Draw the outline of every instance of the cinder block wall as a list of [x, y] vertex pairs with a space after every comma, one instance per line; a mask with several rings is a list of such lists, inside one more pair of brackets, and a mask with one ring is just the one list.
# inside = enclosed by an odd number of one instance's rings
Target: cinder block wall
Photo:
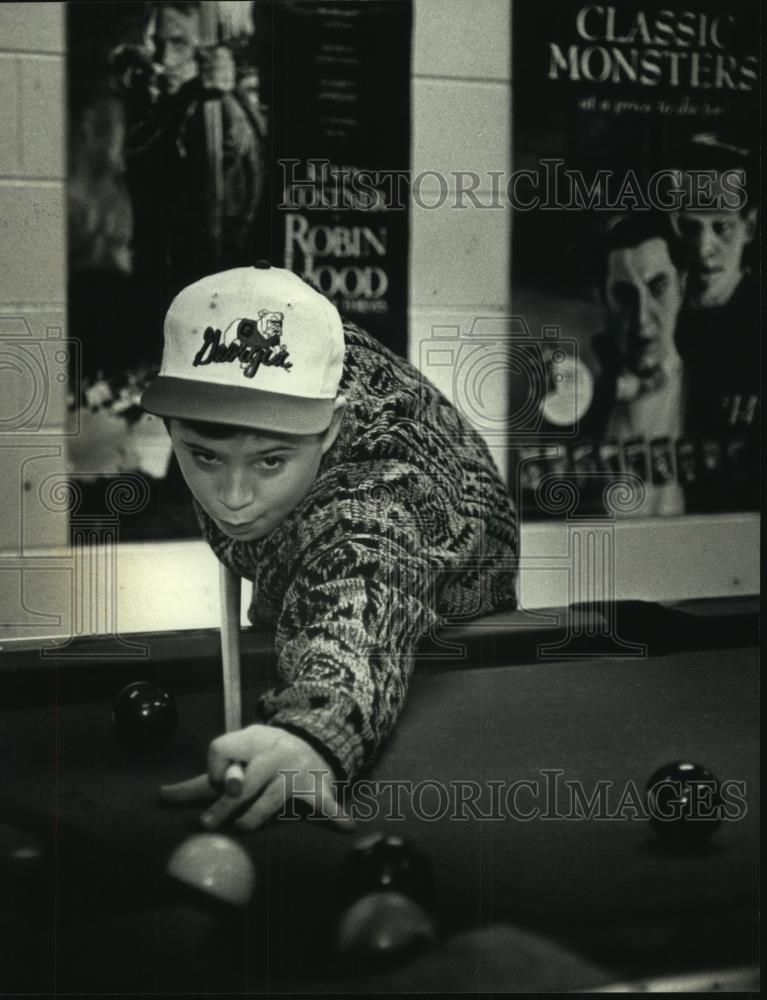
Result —
[[67, 505], [62, 490], [65, 468], [64, 440], [61, 431], [65, 420], [67, 355], [65, 336], [65, 270], [64, 11], [61, 3], [1, 3], [0, 8], [0, 308], [0, 580], [0, 624], [19, 627], [56, 626], [61, 599], [69, 589], [67, 575], [29, 553], [66, 541]]
[[65, 540], [65, 519], [33, 500], [42, 482], [63, 467], [60, 436], [56, 432], [63, 424], [66, 386], [58, 377], [67, 370], [64, 355], [65, 248], [64, 37], [63, 6], [58, 3], [0, 3], [0, 231], [0, 350], [4, 361], [0, 402], [0, 444], [3, 473], [0, 477], [0, 550], [13, 550], [32, 541], [39, 546]]
[[[483, 433], [503, 474], [507, 468], [504, 428], [507, 384], [504, 344], [493, 347], [493, 330], [501, 330], [509, 313], [510, 237], [510, 209], [491, 192], [492, 172], [509, 174], [511, 159], [510, 115], [511, 111], [511, 0], [415, 0], [412, 91], [413, 115], [412, 173], [416, 189], [411, 215], [410, 282], [410, 356]], [[455, 177], [461, 171], [477, 173], [481, 179], [473, 197], [458, 195], [461, 186], [466, 190], [472, 181]]]

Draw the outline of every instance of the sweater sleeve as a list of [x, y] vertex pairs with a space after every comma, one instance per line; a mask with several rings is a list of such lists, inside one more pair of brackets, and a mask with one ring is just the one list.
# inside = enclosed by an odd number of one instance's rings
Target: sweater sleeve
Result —
[[264, 720], [299, 734], [322, 753], [340, 780], [350, 779], [371, 764], [402, 710], [412, 670], [415, 644], [438, 620], [430, 594], [432, 586], [430, 561], [413, 551], [408, 537], [378, 530], [375, 534], [350, 533], [304, 560], [285, 597], [276, 637], [278, 668], [282, 684], [262, 697], [258, 711]]

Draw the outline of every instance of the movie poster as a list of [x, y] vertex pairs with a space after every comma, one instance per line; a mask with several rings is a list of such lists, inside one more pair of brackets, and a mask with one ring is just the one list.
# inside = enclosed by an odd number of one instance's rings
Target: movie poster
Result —
[[274, 57], [286, 83], [274, 95], [274, 154], [280, 214], [275, 249], [284, 266], [297, 272], [330, 298], [344, 316], [355, 321], [396, 352], [407, 355], [407, 216], [410, 148], [410, 61], [411, 5], [397, 0], [357, 0], [331, 4], [292, 0], [277, 8]]
[[525, 421], [512, 422], [511, 461], [523, 515], [533, 519], [555, 513], [545, 486], [565, 477], [576, 486], [582, 507], [599, 512], [610, 477], [639, 485], [634, 515], [669, 516], [700, 512], [753, 510], [758, 504], [760, 378], [758, 161], [761, 135], [758, 2], [676, 4], [639, 2], [604, 4], [519, 0], [513, 4], [513, 170], [508, 191], [514, 213], [512, 244], [512, 304], [524, 331], [521, 354], [536, 357], [534, 376], [512, 356], [511, 414], [525, 414]]
[[411, 1], [235, 2], [196, 3], [72, 3], [67, 5], [69, 154], [68, 177], [69, 335], [80, 342], [80, 370], [71, 372], [70, 415], [79, 432], [71, 437], [67, 468], [80, 497], [78, 513], [98, 515], [108, 507], [108, 491], [116, 476], [131, 477], [142, 500], [120, 518], [121, 539], [196, 537], [198, 526], [162, 421], [140, 410], [139, 396], [160, 365], [164, 314], [176, 293], [203, 275], [264, 260], [292, 269], [331, 298], [342, 312], [402, 354], [407, 348], [407, 202], [386, 195], [386, 178], [408, 169]]

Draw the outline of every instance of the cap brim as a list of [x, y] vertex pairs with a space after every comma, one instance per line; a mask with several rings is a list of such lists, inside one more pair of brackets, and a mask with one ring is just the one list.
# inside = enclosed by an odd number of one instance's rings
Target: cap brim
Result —
[[334, 399], [309, 399], [268, 392], [250, 387], [231, 387], [159, 375], [142, 394], [141, 405], [147, 412], [164, 417], [237, 426], [251, 429], [296, 434], [314, 434], [323, 432], [330, 426], [334, 408]]

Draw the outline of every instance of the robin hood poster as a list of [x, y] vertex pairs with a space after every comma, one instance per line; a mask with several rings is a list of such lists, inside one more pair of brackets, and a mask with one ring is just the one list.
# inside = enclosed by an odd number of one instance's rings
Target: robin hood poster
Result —
[[328, 296], [341, 311], [400, 354], [407, 350], [407, 200], [391, 193], [392, 180], [408, 171], [410, 142], [410, 0], [223, 2], [67, 4], [69, 158], [68, 167], [68, 303], [70, 336], [80, 343], [78, 371], [71, 373], [70, 414], [80, 430], [71, 437], [67, 469], [78, 490], [79, 515], [105, 512], [114, 475], [134, 477], [138, 502], [119, 515], [122, 539], [195, 536], [197, 524], [162, 421], [142, 411], [138, 400], [161, 362], [164, 315], [177, 292], [206, 274], [266, 261], [290, 269]]
[[513, 168], [509, 193], [514, 213], [512, 232], [512, 303], [526, 339], [536, 346], [536, 379], [519, 371], [513, 379], [510, 409], [527, 417], [512, 428], [511, 459], [524, 515], [544, 518], [557, 511], [547, 501], [546, 483], [568, 478], [587, 508], [599, 511], [611, 479], [633, 486], [632, 514], [654, 516], [755, 509], [758, 499], [758, 436], [760, 397], [759, 260], [760, 198], [757, 169], [761, 137], [759, 37], [759, 3], [599, 3], [517, 0], [513, 6]]

